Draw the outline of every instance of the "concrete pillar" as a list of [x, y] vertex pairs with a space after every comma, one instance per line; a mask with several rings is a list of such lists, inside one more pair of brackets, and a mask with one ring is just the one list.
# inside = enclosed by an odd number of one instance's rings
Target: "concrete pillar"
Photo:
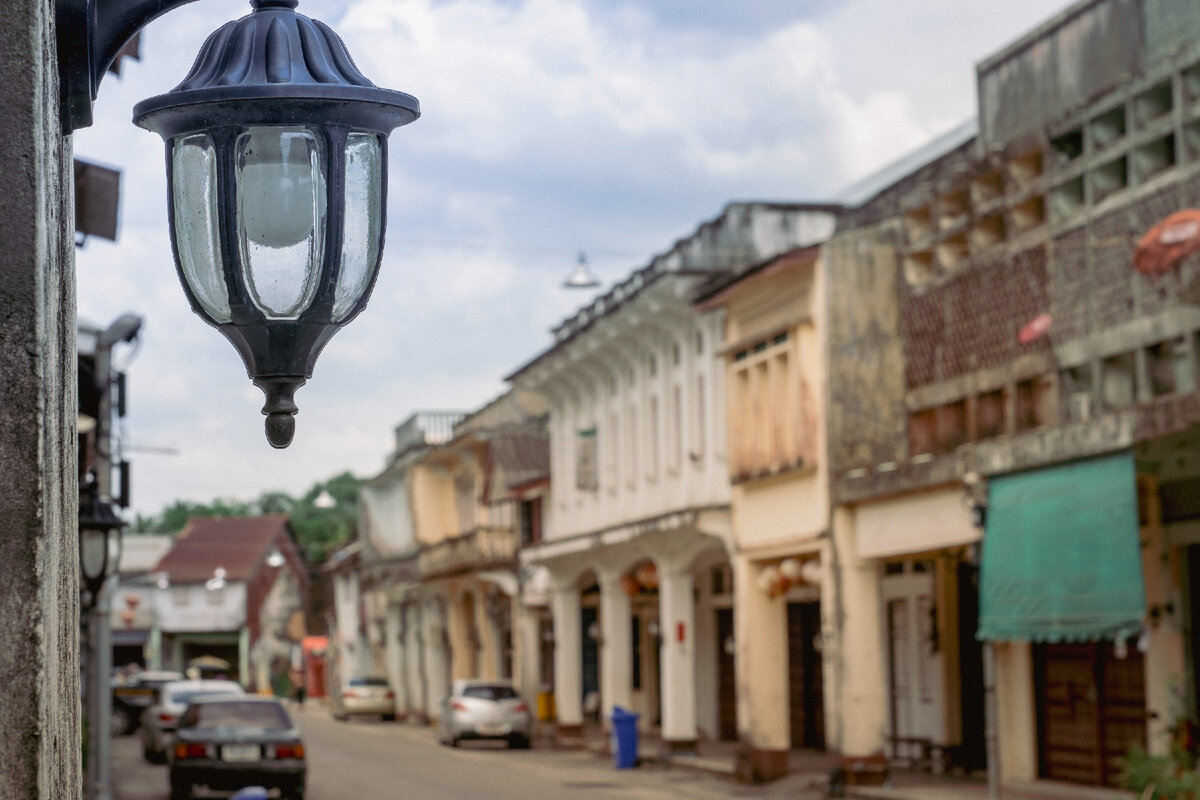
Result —
[[[245, 686], [249, 680], [250, 672], [250, 632], [248, 626], [244, 626], [239, 630], [238, 643], [238, 680]], [[264, 685], [259, 685], [258, 690], [270, 689], [270, 683], [269, 681]], [[182, 663], [182, 650], [180, 650], [180, 659], [178, 663]]]
[[999, 755], [998, 780], [1003, 785], [1015, 780], [1031, 780], [1037, 778], [1037, 719], [1032, 647], [1028, 642], [998, 642], [994, 643], [997, 717], [996, 721]]
[[840, 508], [834, 515], [834, 532], [837, 562], [835, 579], [840, 586], [840, 624], [831, 628], [842, 633], [825, 665], [833, 664], [840, 698], [836, 714], [843, 722], [839, 733], [841, 746], [833, 747], [847, 756], [865, 756], [885, 751], [888, 706], [886, 658], [879, 567], [875, 561], [859, 559], [856, 554], [852, 512]]
[[402, 610], [398, 604], [390, 603], [386, 606], [385, 617], [384, 648], [386, 671], [389, 684], [395, 694], [394, 707], [397, 714], [405, 715], [408, 709], [407, 686], [404, 676], [403, 647], [401, 639], [402, 627]]
[[694, 582], [690, 569], [661, 563], [658, 567], [659, 581], [660, 621], [662, 636], [661, 652], [662, 736], [664, 745], [669, 751], [686, 752], [695, 751], [697, 740], [695, 661]]
[[789, 689], [786, 602], [781, 598], [772, 598], [758, 586], [759, 567], [745, 556], [736, 555], [733, 560], [735, 595], [736, 682], [738, 731], [741, 742], [741, 762], [749, 772], [745, 779], [755, 783], [772, 780], [786, 773], [790, 744]]
[[555, 699], [558, 732], [569, 735], [577, 735], [582, 732], [583, 718], [582, 714], [581, 631], [580, 590], [574, 585], [554, 586], [551, 592], [551, 608], [553, 619], [555, 643], [554, 656], [555, 676]]
[[5, 143], [0, 159], [0, 218], [4, 219], [3, 246], [0, 251], [4, 314], [0, 316], [0, 464], [4, 464], [4, 488], [0, 495], [0, 562], [6, 566], [0, 590], [0, 730], [0, 797], [47, 800], [78, 797], [81, 786], [78, 560], [77, 552], [76, 321], [70, 138], [63, 138], [58, 113], [57, 58], [52, 3], [19, 0], [6, 4], [0, 63], [6, 78], [0, 84], [0, 127]]
[[405, 640], [404, 655], [406, 666], [407, 691], [409, 719], [419, 724], [426, 724], [429, 719], [428, 695], [425, 678], [424, 665], [424, 621], [421, 604], [413, 601], [409, 601], [404, 604], [405, 626]]
[[600, 602], [599, 614], [602, 636], [600, 647], [600, 691], [602, 703], [602, 718], [607, 724], [615, 705], [631, 710], [632, 700], [632, 632], [630, 599], [620, 585], [621, 572], [605, 572], [599, 574]]
[[514, 627], [514, 680], [519, 693], [532, 703], [542, 691], [540, 663], [540, 620], [536, 610], [526, 607], [519, 596], [513, 599]]
[[450, 665], [449, 640], [447, 629], [447, 618], [443, 600], [439, 597], [431, 597], [424, 602], [423, 614], [425, 623], [423, 633], [427, 698], [426, 708], [430, 718], [434, 720], [441, 718], [443, 701], [448, 697], [450, 689]]
[[162, 650], [163, 644], [162, 635], [162, 631], [158, 624], [156, 615], [150, 632], [149, 645], [149, 650], [147, 662], [147, 669], [150, 670], [158, 671], [163, 669], [163, 657]]

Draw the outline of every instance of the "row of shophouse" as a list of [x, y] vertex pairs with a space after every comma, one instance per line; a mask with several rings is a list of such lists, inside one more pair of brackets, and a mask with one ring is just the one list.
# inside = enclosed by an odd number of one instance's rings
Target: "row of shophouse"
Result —
[[511, 676], [566, 735], [625, 706], [675, 751], [713, 740], [740, 741], [742, 774], [761, 781], [783, 773], [792, 748], [919, 758], [939, 767], [995, 768], [1003, 782], [1040, 778], [1111, 786], [1131, 745], [1165, 753], [1175, 721], [1197, 715], [1200, 645], [1193, 623], [1200, 607], [1200, 259], [1153, 279], [1132, 268], [1138, 238], [1168, 214], [1200, 203], [1200, 6], [1150, 0], [1084, 0], [977, 65], [978, 117], [828, 203], [735, 203], [555, 327], [553, 343], [511, 372], [507, 394], [474, 413], [418, 412], [400, 426], [387, 467], [363, 488], [358, 539], [334, 558], [336, 669], [389, 675], [401, 714], [424, 722], [437, 717], [452, 678]]

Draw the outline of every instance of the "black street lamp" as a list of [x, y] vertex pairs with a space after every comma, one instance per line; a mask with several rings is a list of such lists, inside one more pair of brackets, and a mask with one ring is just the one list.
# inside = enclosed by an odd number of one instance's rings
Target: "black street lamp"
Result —
[[88, 595], [85, 608], [94, 608], [104, 583], [117, 568], [120, 557], [124, 522], [115, 512], [111, 504], [99, 498], [94, 484], [88, 484], [81, 494], [78, 516], [79, 535], [78, 540], [81, 578]]
[[[228, 338], [240, 354], [252, 381], [264, 391], [267, 439], [274, 448], [287, 447], [294, 433], [295, 391], [311, 377], [316, 358], [330, 337], [364, 308], [376, 278], [383, 245], [386, 209], [388, 133], [420, 116], [418, 100], [404, 93], [376, 87], [358, 71], [340, 38], [328, 26], [293, 11], [298, 0], [251, 0], [254, 12], [221, 27], [207, 39], [189, 75], [171, 92], [139, 102], [134, 109], [134, 124], [161, 134], [166, 144], [170, 230], [178, 274], [194, 311]], [[113, 41], [92, 45], [88, 51], [115, 55], [123, 41], [154, 17], [189, 0], [128, 0], [117, 22], [92, 25], [92, 37], [105, 30]], [[87, 4], [102, 20], [107, 0], [58, 0], [65, 7]], [[64, 109], [68, 115], [84, 101], [70, 98], [69, 68], [64, 67]], [[89, 86], [93, 98], [98, 77], [74, 82]], [[141, 6], [142, 19], [133, 21], [130, 6]], [[90, 98], [86, 122], [80, 114], [74, 127], [90, 123]]]

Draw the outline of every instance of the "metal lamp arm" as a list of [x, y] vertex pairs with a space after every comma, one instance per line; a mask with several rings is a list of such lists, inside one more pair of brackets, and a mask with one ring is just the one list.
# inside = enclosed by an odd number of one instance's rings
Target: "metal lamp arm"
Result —
[[92, 124], [92, 107], [103, 75], [126, 42], [153, 19], [193, 0], [56, 0], [56, 20], [60, 86], [60, 110], [64, 135]]

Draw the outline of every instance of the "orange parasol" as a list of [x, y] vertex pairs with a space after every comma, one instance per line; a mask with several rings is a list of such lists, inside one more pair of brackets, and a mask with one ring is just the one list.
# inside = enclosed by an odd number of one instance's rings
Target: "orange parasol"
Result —
[[1134, 255], [1134, 265], [1139, 272], [1152, 277], [1162, 276], [1176, 267], [1182, 258], [1200, 249], [1200, 209], [1185, 209], [1171, 214], [1150, 228], [1137, 243]]

